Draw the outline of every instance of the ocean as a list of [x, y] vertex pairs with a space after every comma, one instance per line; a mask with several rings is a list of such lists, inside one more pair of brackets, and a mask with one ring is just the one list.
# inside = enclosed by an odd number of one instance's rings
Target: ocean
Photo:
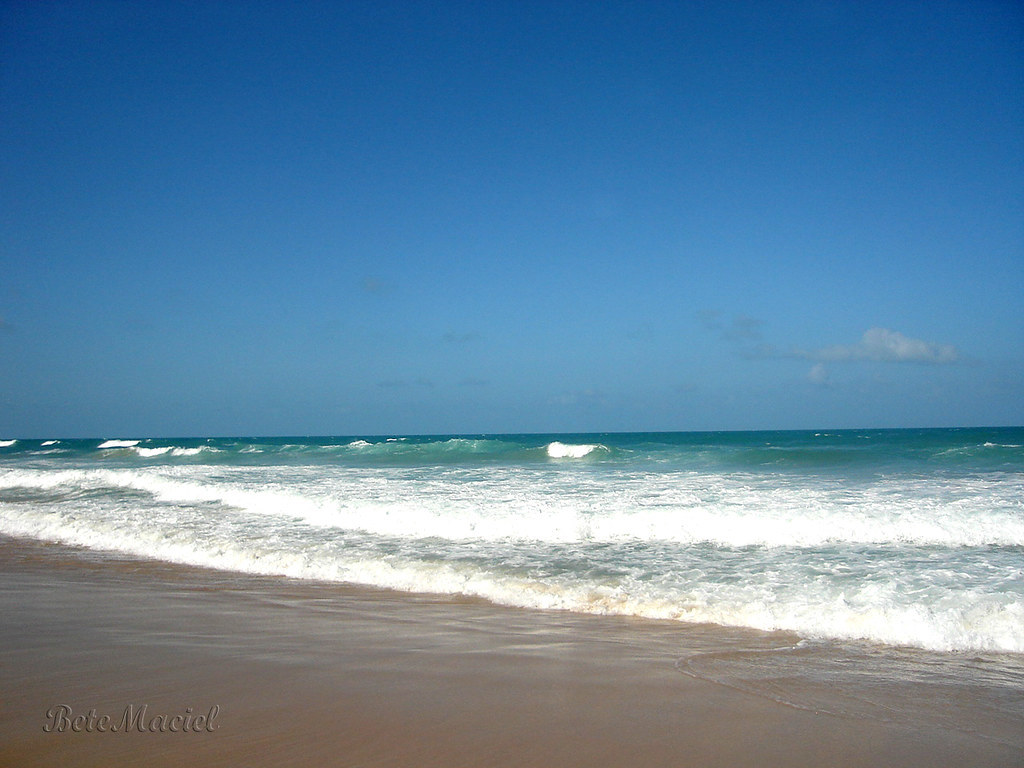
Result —
[[967, 429], [280, 438], [0, 440], [0, 533], [110, 553], [223, 570], [481, 598], [510, 606], [632, 616], [790, 632], [807, 641], [851, 640], [936, 651], [1024, 654], [1024, 428]]

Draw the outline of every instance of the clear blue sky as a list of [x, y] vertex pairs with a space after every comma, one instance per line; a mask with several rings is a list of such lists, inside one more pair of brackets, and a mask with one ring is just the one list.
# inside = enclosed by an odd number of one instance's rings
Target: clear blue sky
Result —
[[1017, 2], [376, 2], [368, 3], [4, 2], [0, 19], [0, 437], [656, 430], [1024, 424], [1024, 6]]

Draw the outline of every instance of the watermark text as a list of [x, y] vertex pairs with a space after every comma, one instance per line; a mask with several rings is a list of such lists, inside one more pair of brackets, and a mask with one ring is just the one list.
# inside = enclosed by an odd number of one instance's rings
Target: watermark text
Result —
[[46, 721], [43, 727], [43, 732], [106, 733], [128, 732], [151, 733], [199, 733], [216, 731], [219, 726], [216, 720], [220, 712], [220, 705], [214, 705], [207, 710], [195, 711], [191, 706], [178, 713], [150, 713], [148, 703], [138, 707], [129, 703], [123, 711], [116, 714], [98, 714], [95, 708], [76, 714], [68, 704], [58, 704], [46, 711]]

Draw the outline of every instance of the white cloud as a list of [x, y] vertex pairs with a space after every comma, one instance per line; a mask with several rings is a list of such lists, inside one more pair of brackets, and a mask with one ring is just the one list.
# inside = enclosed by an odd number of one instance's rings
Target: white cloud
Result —
[[830, 374], [824, 363], [816, 363], [810, 370], [808, 374], [808, 379], [814, 384], [819, 386], [826, 387], [830, 385]]
[[945, 364], [958, 362], [961, 358], [960, 354], [954, 346], [936, 344], [908, 337], [897, 331], [877, 327], [866, 330], [859, 343], [848, 345], [836, 345], [812, 351], [795, 351], [796, 356], [818, 361], [829, 362], [866, 360], [886, 362], [903, 362]]
[[[906, 336], [898, 331], [874, 326], [864, 332], [858, 343], [833, 345], [816, 349], [788, 348], [762, 342], [761, 320], [740, 314], [725, 319], [718, 311], [704, 310], [696, 314], [705, 329], [719, 335], [722, 340], [730, 343], [736, 353], [750, 359], [783, 358], [798, 358], [820, 363], [863, 361], [930, 364], [951, 364], [963, 361], [962, 353], [954, 345], [934, 343]], [[815, 366], [807, 375], [817, 384], [828, 385], [828, 370], [823, 366]]]

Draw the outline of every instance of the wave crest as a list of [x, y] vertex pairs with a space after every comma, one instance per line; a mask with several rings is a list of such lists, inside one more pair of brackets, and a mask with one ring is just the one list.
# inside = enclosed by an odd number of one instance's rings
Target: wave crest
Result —
[[567, 444], [555, 441], [548, 444], [546, 448], [547, 455], [552, 458], [582, 458], [598, 450], [606, 451], [608, 450], [605, 446], [598, 444]]
[[139, 440], [110, 439], [105, 441], [98, 446], [98, 449], [106, 449], [129, 448], [135, 447], [139, 444]]

